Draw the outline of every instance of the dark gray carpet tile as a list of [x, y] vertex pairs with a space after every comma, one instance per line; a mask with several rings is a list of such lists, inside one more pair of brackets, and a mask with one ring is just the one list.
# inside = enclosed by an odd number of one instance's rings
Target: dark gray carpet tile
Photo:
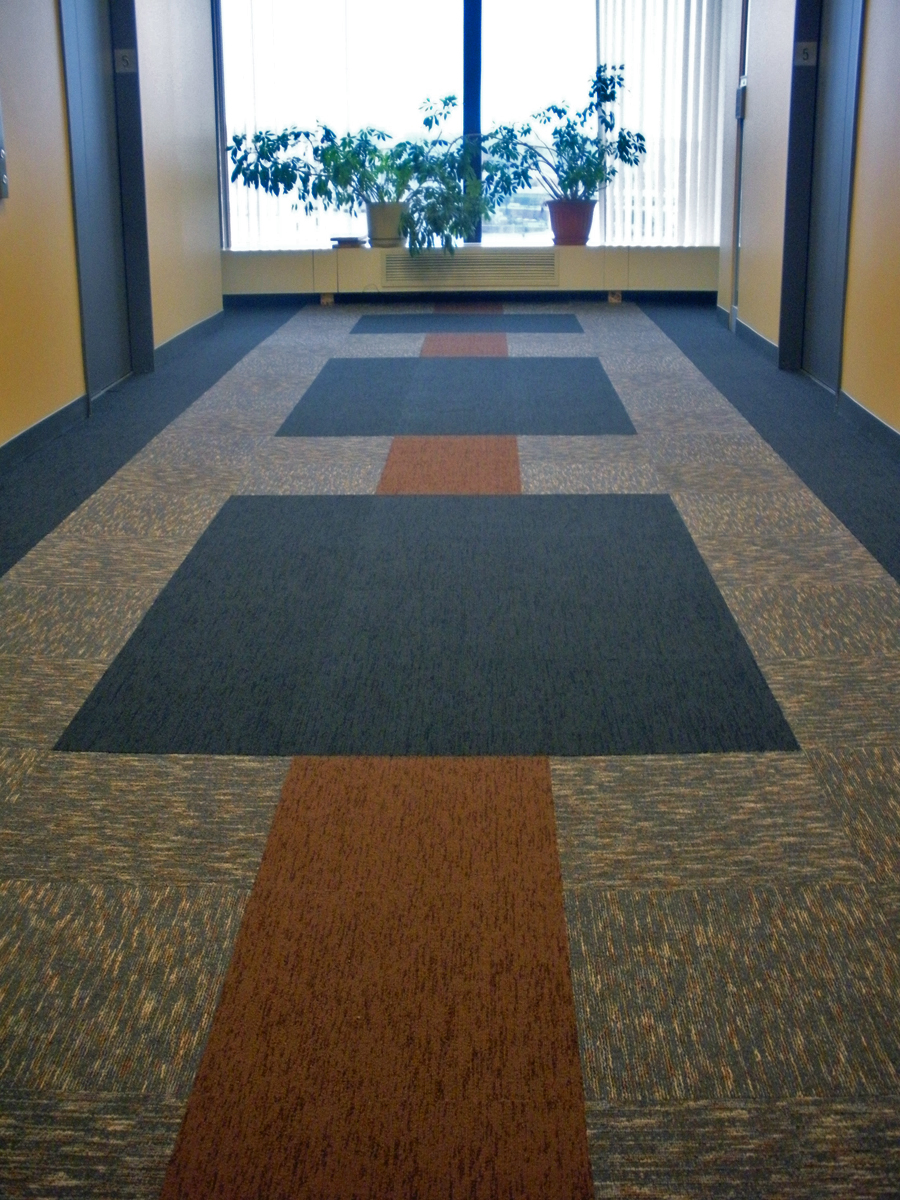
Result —
[[169, 423], [217, 382], [231, 367], [293, 315], [297, 309], [283, 306], [268, 308], [228, 310], [220, 326], [152, 374], [130, 378], [105, 396], [90, 420], [45, 445], [18, 466], [4, 473], [0, 485], [0, 510], [5, 515], [0, 527], [0, 576], [109, 479]]
[[627, 1197], [631, 1200], [807, 1200], [884, 1200], [896, 1196], [900, 1169], [900, 1100], [894, 1098], [851, 1103], [806, 1099], [761, 1104], [744, 1101], [633, 1105], [590, 1103], [586, 1106], [589, 1148], [597, 1198]]
[[799, 485], [789, 488], [779, 488], [768, 492], [754, 489], [743, 494], [730, 492], [719, 495], [693, 492], [676, 493], [674, 499], [693, 536], [697, 538], [731, 535], [744, 537], [787, 538], [842, 534], [846, 537], [850, 536], [834, 515], [805, 487]]
[[129, 587], [108, 585], [103, 583], [55, 586], [14, 583], [8, 576], [0, 582], [0, 654], [26, 660], [34, 655], [52, 659], [87, 659], [111, 661], [134, 630], [162, 588], [159, 582]]
[[185, 1097], [192, 1085], [249, 890], [218, 886], [167, 887], [93, 883], [7, 881], [0, 884], [0, 1086], [69, 1093], [143, 1092]]
[[0, 808], [0, 878], [109, 880], [168, 884], [209, 882], [249, 888], [254, 880], [290, 760], [217, 758], [68, 755], [51, 752], [42, 756], [18, 787], [18, 804]]
[[551, 766], [563, 886], [627, 887], [669, 887], [758, 882], [820, 880], [853, 882], [862, 880], [860, 864], [803, 756], [792, 754], [736, 755], [587, 759], [553, 759]]
[[849, 659], [783, 660], [766, 663], [765, 674], [768, 683], [804, 749], [823, 748], [840, 749], [849, 745], [894, 745], [900, 728], [900, 656], [891, 654]]
[[278, 432], [280, 436], [506, 435], [630, 435], [635, 432], [630, 419], [597, 358], [414, 358], [330, 359]]
[[157, 1200], [183, 1114], [185, 1101], [180, 1098], [136, 1094], [57, 1094], [0, 1087], [0, 1194], [11, 1200]]
[[369, 314], [360, 316], [350, 332], [354, 334], [420, 334], [437, 332], [466, 333], [495, 332], [525, 334], [564, 333], [578, 333], [583, 329], [573, 313], [471, 313], [438, 311], [426, 313]]
[[880, 907], [863, 887], [806, 885], [799, 886], [651, 891], [568, 888], [565, 895], [573, 982], [587, 1101], [648, 1101], [698, 1099], [858, 1098], [900, 1094], [900, 946]]
[[235, 497], [229, 501], [124, 648], [57, 746], [68, 751], [274, 755], [305, 754], [542, 754], [662, 753], [797, 749], [795, 739], [670, 500], [663, 496], [561, 496]]
[[84, 540], [100, 537], [114, 539], [163, 541], [197, 539], [212, 519], [225, 499], [225, 493], [213, 494], [186, 486], [164, 488], [143, 487], [117, 476], [80, 506], [43, 544], [48, 548], [69, 539]]
[[755, 656], [760, 663], [780, 659], [807, 659], [847, 656], [856, 658], [882, 654], [900, 655], [900, 587], [886, 575], [884, 582], [781, 584], [777, 586], [720, 585], [724, 596]]
[[894, 747], [874, 747], [861, 749], [817, 750], [809, 752], [810, 761], [838, 813], [849, 838], [875, 881], [882, 886], [900, 887], [900, 754]]
[[161, 586], [168, 581], [194, 544], [196, 537], [192, 535], [156, 540], [101, 535], [94, 537], [87, 534], [79, 537], [51, 536], [18, 562], [5, 577], [5, 581], [19, 585], [56, 586], [94, 586], [101, 580], [110, 587]]
[[900, 542], [896, 516], [900, 508], [900, 477], [897, 456], [863, 435], [835, 410], [833, 398], [804, 374], [779, 371], [768, 359], [720, 326], [712, 309], [659, 304], [642, 304], [642, 308], [704, 375], [747, 419], [801, 479], [823, 501], [894, 578], [900, 581]]
[[15, 656], [0, 656], [0, 679], [4, 680], [0, 693], [0, 736], [6, 749], [21, 749], [32, 747], [50, 749], [81, 706], [104, 672], [107, 663], [91, 660], [34, 658], [24, 661]]
[[7, 806], [17, 804], [21, 798], [23, 785], [28, 774], [37, 764], [40, 754], [36, 748], [8, 749], [4, 747], [0, 752], [0, 814], [5, 813]]

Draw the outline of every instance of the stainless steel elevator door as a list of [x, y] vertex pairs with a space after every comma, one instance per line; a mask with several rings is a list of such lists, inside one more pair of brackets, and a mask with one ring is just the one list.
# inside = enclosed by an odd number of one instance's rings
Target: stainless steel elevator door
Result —
[[109, 0], [60, 0], [68, 103], [78, 265], [88, 394], [93, 397], [130, 373], [131, 361], [126, 280]]
[[833, 392], [839, 389], [844, 301], [848, 251], [853, 152], [863, 0], [823, 0], [819, 51], [809, 233], [809, 245], [802, 359], [803, 369]]

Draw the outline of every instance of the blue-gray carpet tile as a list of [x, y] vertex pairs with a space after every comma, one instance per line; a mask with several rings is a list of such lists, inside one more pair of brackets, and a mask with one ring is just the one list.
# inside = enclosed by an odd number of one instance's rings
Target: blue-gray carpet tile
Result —
[[60, 750], [162, 754], [319, 755], [590, 755], [792, 750], [797, 744], [670, 498], [661, 496], [403, 497], [243, 497], [230, 500], [173, 578], [58, 744]]
[[403, 314], [372, 314], [361, 316], [350, 332], [356, 334], [467, 333], [561, 334], [582, 333], [582, 327], [575, 314], [529, 313], [446, 312], [420, 313]]
[[133, 376], [113, 388], [95, 404], [91, 417], [38, 449], [26, 459], [0, 474], [0, 576], [99, 488], [173, 420], [219, 380], [232, 367], [294, 314], [296, 307], [275, 305], [225, 310], [222, 321], [205, 336], [185, 348], [151, 374]]
[[661, 303], [642, 303], [643, 310], [747, 420], [896, 581], [900, 581], [900, 434], [893, 452], [846, 419], [836, 405], [834, 396], [802, 372], [783, 372], [755, 348], [731, 334], [717, 319], [715, 310], [707, 306], [671, 305]]
[[333, 358], [326, 364], [277, 433], [282, 436], [510, 435], [632, 435], [634, 426], [597, 358], [549, 357], [496, 358], [405, 358]]

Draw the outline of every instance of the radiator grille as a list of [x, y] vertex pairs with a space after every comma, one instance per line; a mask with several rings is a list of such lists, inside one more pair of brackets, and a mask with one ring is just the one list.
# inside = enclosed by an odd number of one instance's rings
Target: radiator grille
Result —
[[414, 258], [405, 251], [386, 252], [384, 260], [384, 287], [389, 288], [417, 289], [425, 291], [479, 289], [555, 288], [557, 284], [556, 256], [552, 248], [528, 249], [458, 248], [453, 256], [438, 250], [425, 252]]

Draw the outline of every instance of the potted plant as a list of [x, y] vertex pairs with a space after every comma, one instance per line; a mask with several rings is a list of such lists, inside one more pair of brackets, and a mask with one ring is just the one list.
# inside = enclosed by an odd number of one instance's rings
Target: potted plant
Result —
[[624, 83], [623, 66], [609, 66], [599, 65], [589, 90], [589, 102], [584, 109], [571, 113], [567, 105], [551, 105], [534, 115], [537, 129], [528, 123], [516, 128], [511, 139], [509, 126], [494, 132], [499, 144], [511, 153], [514, 142], [519, 154], [518, 171], [549, 193], [551, 199], [547, 202], [555, 245], [585, 245], [589, 235], [598, 194], [617, 173], [617, 163], [634, 166], [646, 152], [645, 139], [641, 134], [620, 129], [615, 133], [616, 118], [610, 108]]
[[[391, 144], [388, 134], [371, 128], [340, 136], [323, 124], [310, 131], [294, 127], [277, 133], [266, 131], [234, 136], [229, 149], [233, 167], [232, 177], [274, 195], [296, 193], [297, 201], [308, 214], [317, 206], [341, 208], [353, 213], [366, 208], [371, 246], [393, 246], [407, 240], [412, 255], [438, 242], [452, 254], [455, 239], [470, 239], [478, 222], [490, 213], [502, 197], [509, 194], [528, 177], [514, 162], [488, 157], [483, 180], [478, 175], [481, 142], [445, 137], [444, 128], [457, 102], [451, 95], [436, 103], [425, 101], [423, 123], [427, 136]], [[508, 154], [510, 145], [507, 134], [502, 149]]]
[[365, 205], [371, 245], [400, 245], [402, 238], [399, 226], [404, 207], [403, 198], [411, 180], [412, 170], [397, 147], [387, 146], [388, 138], [384, 132], [370, 128], [339, 137], [328, 126], [320, 125], [314, 130], [304, 130], [294, 127], [275, 133], [268, 131], [257, 132], [250, 136], [234, 134], [229, 150], [233, 165], [232, 180], [242, 179], [245, 183], [274, 195], [296, 193], [296, 203], [309, 215], [316, 207], [348, 209], [352, 214]]

